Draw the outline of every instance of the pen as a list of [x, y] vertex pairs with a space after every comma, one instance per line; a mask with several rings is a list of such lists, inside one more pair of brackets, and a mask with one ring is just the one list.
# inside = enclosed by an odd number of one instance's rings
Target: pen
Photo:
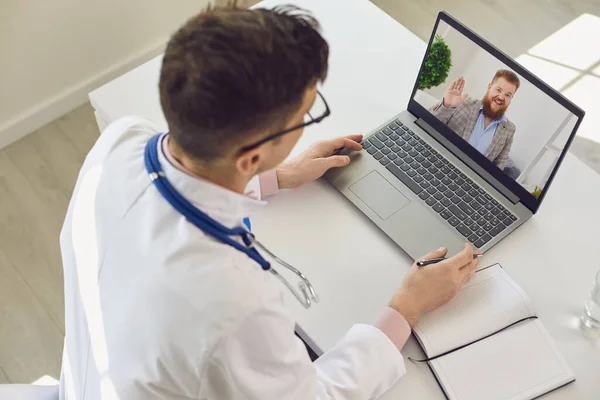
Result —
[[[444, 257], [440, 258], [433, 258], [433, 259], [417, 261], [416, 265], [419, 267], [422, 267], [440, 262], [446, 259], [447, 258]], [[473, 259], [475, 259], [482, 256], [484, 254], [473, 254]]]

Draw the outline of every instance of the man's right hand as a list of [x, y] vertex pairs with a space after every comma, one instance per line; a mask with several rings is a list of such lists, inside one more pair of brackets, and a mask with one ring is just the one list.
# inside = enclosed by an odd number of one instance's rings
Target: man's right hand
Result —
[[[456, 255], [441, 262], [423, 267], [419, 267], [414, 264], [408, 272], [399, 288], [390, 301], [389, 306], [399, 312], [407, 321], [412, 328], [422, 314], [435, 309], [451, 300], [465, 283], [469, 281], [474, 274], [479, 263], [479, 258], [473, 259], [473, 248], [467, 243], [462, 251]], [[442, 248], [428, 254], [420, 259], [446, 257], [447, 249]]]
[[452, 82], [448, 88], [443, 99], [443, 103], [445, 107], [452, 108], [456, 107], [466, 99], [467, 95], [462, 93], [465, 83], [464, 77], [460, 77]]

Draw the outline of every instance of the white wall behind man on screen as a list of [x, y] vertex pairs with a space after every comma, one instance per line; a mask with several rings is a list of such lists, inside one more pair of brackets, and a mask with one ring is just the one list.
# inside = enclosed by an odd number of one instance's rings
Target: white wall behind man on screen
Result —
[[469, 62], [476, 54], [478, 50], [477, 46], [473, 46], [471, 42], [466, 37], [456, 30], [452, 28], [444, 21], [440, 21], [436, 34], [442, 37], [452, 51], [452, 65], [445, 83], [437, 87], [431, 89], [426, 92], [437, 98], [442, 98], [446, 88], [446, 83], [451, 82], [461, 76], [460, 74], [467, 69]]

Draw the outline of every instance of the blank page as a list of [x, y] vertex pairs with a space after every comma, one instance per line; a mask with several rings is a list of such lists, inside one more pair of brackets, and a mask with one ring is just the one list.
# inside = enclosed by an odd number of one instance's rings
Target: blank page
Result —
[[528, 320], [484, 340], [442, 357], [431, 362], [431, 366], [450, 400], [519, 400], [532, 399], [574, 380], [573, 374], [564, 359], [557, 350], [542, 323], [538, 320]]
[[486, 336], [520, 319], [530, 316], [535, 315], [531, 309], [528, 297], [505, 272], [498, 263], [488, 268], [478, 271], [474, 276], [449, 303], [423, 316], [414, 327], [414, 331], [428, 356], [431, 357]]

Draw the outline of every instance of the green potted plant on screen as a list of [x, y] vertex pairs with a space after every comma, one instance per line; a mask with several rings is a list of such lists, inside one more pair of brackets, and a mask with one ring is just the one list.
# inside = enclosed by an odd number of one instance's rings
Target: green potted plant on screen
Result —
[[418, 88], [422, 90], [429, 89], [433, 87], [436, 87], [445, 82], [448, 76], [449, 71], [452, 65], [451, 62], [451, 50], [441, 36], [436, 35], [431, 46], [419, 78], [419, 84]]

